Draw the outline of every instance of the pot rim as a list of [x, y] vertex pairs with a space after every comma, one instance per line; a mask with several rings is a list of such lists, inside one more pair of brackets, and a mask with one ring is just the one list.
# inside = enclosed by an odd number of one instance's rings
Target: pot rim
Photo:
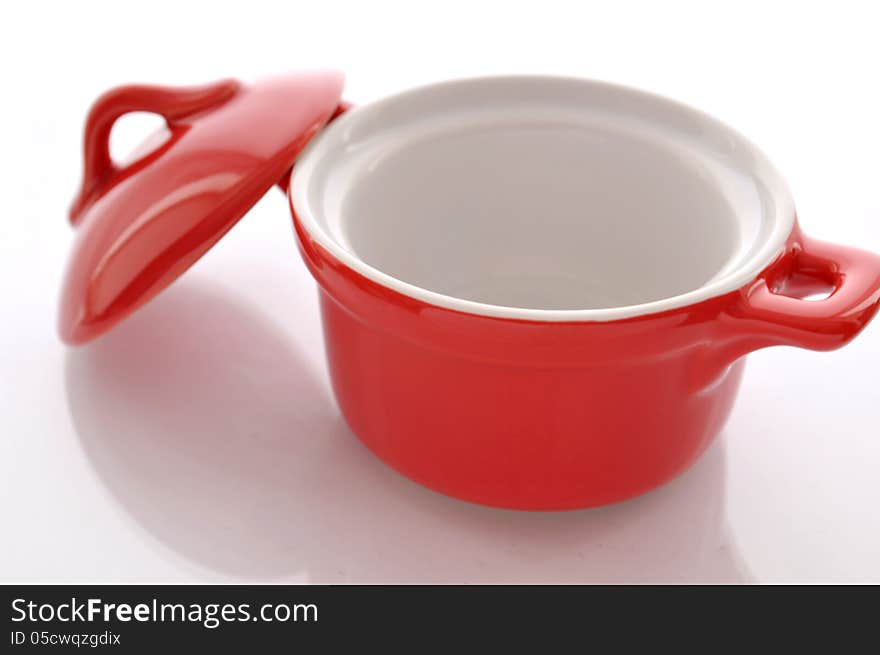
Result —
[[[288, 189], [289, 201], [305, 233], [341, 263], [378, 284], [425, 303], [473, 315], [541, 322], [605, 322], [659, 313], [696, 304], [744, 288], [784, 252], [785, 244], [795, 225], [795, 211], [791, 195], [782, 177], [761, 151], [743, 136], [717, 119], [684, 104], [655, 94], [615, 84], [572, 77], [515, 75], [456, 79], [414, 88], [352, 109], [335, 120], [316, 136], [299, 157]], [[322, 181], [319, 170], [333, 164], [353, 137], [363, 138], [363, 133], [384, 129], [393, 135], [394, 125], [389, 129], [377, 115], [410, 104], [423, 113], [426, 99], [436, 98], [455, 101], [456, 96], [467, 98], [476, 91], [509, 90], [549, 87], [557, 92], [572, 93], [582, 109], [584, 100], [594, 98], [601, 108], [592, 110], [622, 112], [645, 125], [675, 130], [672, 136], [710, 146], [711, 154], [720, 157], [722, 166], [735, 165], [756, 183], [756, 193], [760, 193], [762, 235], [755, 237], [751, 249], [740, 253], [740, 260], [699, 287], [683, 293], [642, 303], [602, 308], [576, 309], [543, 309], [498, 305], [456, 297], [414, 285], [368, 264], [332, 235], [321, 218], [326, 213], [319, 197]]]

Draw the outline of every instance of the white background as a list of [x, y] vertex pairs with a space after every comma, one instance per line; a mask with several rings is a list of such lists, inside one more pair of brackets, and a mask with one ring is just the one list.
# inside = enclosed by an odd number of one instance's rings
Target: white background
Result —
[[[855, 4], [693, 3], [489, 3], [281, 2], [270, 6], [255, 1], [229, 3], [13, 3], [0, 10], [3, 218], [0, 222], [0, 290], [3, 300], [0, 358], [0, 581], [568, 582], [880, 581], [880, 384], [880, 323], [840, 352], [822, 353], [780, 348], [753, 354], [733, 417], [716, 445], [687, 474], [648, 496], [599, 510], [533, 515], [476, 507], [427, 492], [385, 468], [344, 428], [327, 386], [314, 286], [296, 252], [284, 197], [273, 190], [226, 238], [175, 285], [114, 333], [83, 349], [66, 349], [56, 338], [54, 324], [59, 284], [71, 237], [65, 210], [79, 183], [81, 123], [92, 99], [109, 86], [133, 81], [188, 84], [227, 76], [254, 77], [307, 67], [339, 67], [348, 74], [346, 97], [360, 103], [410, 86], [457, 76], [528, 72], [594, 77], [649, 89], [698, 106], [738, 128], [764, 149], [790, 182], [804, 230], [815, 236], [880, 251], [880, 40], [870, 2]], [[123, 120], [115, 133], [114, 152], [125, 152], [153, 121]]]

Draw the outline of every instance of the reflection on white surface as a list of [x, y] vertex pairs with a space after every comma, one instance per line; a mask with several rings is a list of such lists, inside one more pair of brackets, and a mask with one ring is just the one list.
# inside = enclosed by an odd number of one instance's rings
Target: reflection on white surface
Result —
[[745, 582], [753, 579], [740, 557], [725, 520], [725, 451], [719, 440], [687, 474], [649, 495], [610, 507], [564, 513], [526, 513], [485, 508], [450, 499], [421, 488], [387, 468], [358, 442], [340, 418], [324, 376], [298, 349], [296, 330], [282, 330], [260, 312], [217, 290], [188, 280], [180, 282], [105, 338], [67, 355], [66, 376], [70, 410], [81, 444], [97, 476], [129, 517], [164, 547], [217, 575], [239, 579], [332, 582]]

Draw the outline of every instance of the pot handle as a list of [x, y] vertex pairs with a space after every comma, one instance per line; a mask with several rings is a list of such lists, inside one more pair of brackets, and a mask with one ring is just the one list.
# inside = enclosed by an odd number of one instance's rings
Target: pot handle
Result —
[[[759, 275], [755, 282], [740, 291], [718, 318], [720, 322], [717, 344], [704, 350], [705, 355], [692, 372], [692, 382], [697, 390], [712, 385], [735, 361], [751, 352], [768, 346], [787, 345], [822, 351], [838, 348], [848, 343], [870, 322], [880, 307], [880, 256], [858, 249], [826, 243], [803, 236], [797, 229], [786, 252]], [[805, 300], [811, 293], [831, 290], [830, 295], [820, 300]]]
[[[737, 325], [736, 332], [746, 337], [738, 345], [746, 352], [770, 345], [791, 345], [816, 350], [830, 350], [843, 346], [854, 338], [876, 314], [880, 305], [880, 256], [854, 248], [826, 243], [799, 234], [792, 249], [776, 262], [752, 285], [741, 292], [733, 312]], [[820, 300], [805, 300], [804, 296], [818, 290], [831, 291], [830, 295]], [[743, 330], [743, 320], [748, 321], [748, 326]]]
[[84, 209], [107, 188], [113, 185], [120, 174], [125, 170], [113, 163], [109, 149], [110, 134], [115, 121], [126, 113], [140, 111], [159, 114], [164, 117], [171, 130], [174, 122], [225, 102], [240, 88], [240, 82], [233, 80], [222, 80], [208, 85], [184, 87], [173, 87], [142, 85], [129, 85], [117, 87], [106, 92], [95, 101], [88, 115], [84, 132], [84, 174], [81, 188], [69, 211], [70, 222], [75, 225]]

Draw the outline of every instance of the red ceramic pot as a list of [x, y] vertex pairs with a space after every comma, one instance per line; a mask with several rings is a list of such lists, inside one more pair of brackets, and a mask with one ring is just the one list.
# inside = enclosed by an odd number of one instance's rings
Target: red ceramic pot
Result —
[[[568, 509], [605, 504], [643, 493], [685, 470], [720, 431], [734, 403], [747, 351], [780, 343], [827, 351], [851, 340], [876, 313], [880, 299], [880, 258], [872, 254], [813, 241], [800, 233], [788, 189], [764, 156], [741, 136], [707, 116], [667, 100], [610, 85], [568, 79], [508, 78], [446, 83], [412, 91], [348, 112], [325, 129], [299, 158], [289, 191], [301, 252], [318, 283], [330, 373], [338, 402], [352, 429], [373, 452], [398, 471], [437, 491], [483, 504], [522, 509]], [[804, 295], [824, 288], [833, 292], [825, 301], [806, 301]]]
[[[432, 489], [474, 502], [518, 509], [568, 509], [609, 503], [645, 492], [684, 471], [718, 434], [732, 408], [747, 352], [770, 345], [794, 345], [825, 351], [847, 343], [867, 324], [880, 306], [880, 258], [870, 253], [815, 241], [800, 233], [787, 186], [764, 156], [741, 136], [704, 114], [662, 98], [606, 84], [572, 79], [521, 77], [467, 80], [426, 87], [341, 113], [341, 77], [323, 74], [245, 86], [232, 80], [194, 89], [126, 87], [112, 91], [94, 105], [86, 130], [86, 179], [72, 215], [80, 227], [62, 297], [61, 334], [66, 341], [79, 344], [109, 329], [166, 286], [213, 244], [297, 160], [288, 188], [295, 229], [306, 264], [318, 282], [330, 373], [340, 408], [355, 434], [388, 465]], [[124, 169], [110, 163], [106, 142], [114, 119], [136, 108], [165, 114], [170, 134], [163, 145]], [[805, 299], [815, 292], [831, 293], [820, 301]]]

